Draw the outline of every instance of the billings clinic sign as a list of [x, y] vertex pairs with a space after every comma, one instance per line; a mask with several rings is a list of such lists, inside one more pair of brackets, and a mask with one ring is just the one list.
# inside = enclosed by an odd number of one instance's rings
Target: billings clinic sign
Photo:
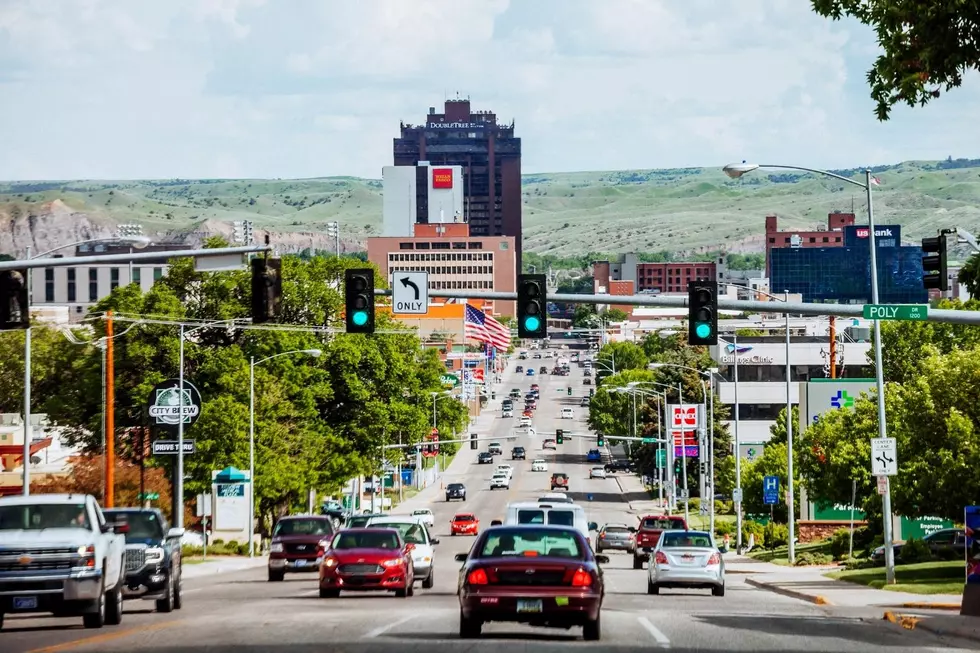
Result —
[[453, 170], [450, 168], [432, 168], [432, 189], [453, 189]]

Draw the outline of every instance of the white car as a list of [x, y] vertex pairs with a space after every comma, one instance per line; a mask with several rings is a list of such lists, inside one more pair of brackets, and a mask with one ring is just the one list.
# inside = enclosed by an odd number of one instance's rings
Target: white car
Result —
[[552, 439], [545, 439], [542, 445], [542, 449], [550, 449], [557, 450], [557, 445], [556, 440]]
[[595, 466], [590, 469], [590, 479], [594, 479], [599, 478], [604, 479], [607, 477], [605, 469], [603, 466]]
[[512, 466], [508, 464], [502, 464], [498, 465], [493, 475], [502, 474], [506, 474], [509, 478], [513, 478], [513, 473], [514, 471]]
[[367, 524], [368, 528], [390, 528], [399, 531], [406, 543], [414, 544], [412, 555], [416, 581], [421, 582], [423, 589], [432, 589], [434, 582], [434, 550], [433, 546], [439, 543], [439, 539], [431, 536], [421, 516], [415, 515], [410, 517], [384, 516], [371, 518]]
[[662, 588], [710, 588], [714, 597], [725, 597], [725, 564], [710, 533], [699, 531], [664, 531], [650, 555], [650, 563], [648, 569], [647, 594], [659, 594]]
[[532, 425], [532, 421], [530, 417], [524, 416], [523, 415], [520, 419], [519, 424], [520, 427], [529, 427]]
[[490, 490], [501, 489], [510, 489], [511, 477], [507, 474], [503, 472], [495, 474], [491, 479], [490, 484]]
[[417, 509], [412, 512], [412, 516], [419, 519], [420, 522], [426, 525], [430, 528], [434, 527], [434, 515], [430, 509]]
[[536, 459], [532, 461], [531, 468], [531, 472], [548, 472], [548, 466], [545, 460], [541, 459]]
[[560, 415], [560, 419], [574, 419], [574, 413], [571, 408], [562, 408]]

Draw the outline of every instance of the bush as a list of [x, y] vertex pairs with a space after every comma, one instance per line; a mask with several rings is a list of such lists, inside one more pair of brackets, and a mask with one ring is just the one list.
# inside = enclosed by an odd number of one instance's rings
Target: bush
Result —
[[824, 554], [809, 552], [805, 552], [796, 556], [795, 566], [826, 565], [832, 564], [834, 561], [833, 556], [828, 554]]
[[735, 531], [735, 524], [729, 521], [716, 521], [715, 526], [715, 534], [720, 537], [724, 537], [726, 535], [732, 536]]
[[[848, 556], [850, 541], [850, 530], [847, 528], [841, 528], [832, 535], [830, 549], [835, 560], [842, 560]], [[874, 546], [875, 537], [871, 531], [866, 527], [858, 527], [854, 531], [853, 551], [857, 554], [862, 551], [864, 556], [870, 555], [870, 551], [877, 547]]]
[[715, 514], [725, 515], [732, 514], [734, 510], [733, 505], [729, 502], [719, 500], [715, 500], [714, 503]]
[[901, 550], [900, 556], [902, 564], [912, 564], [922, 562], [926, 562], [932, 560], [932, 552], [926, 543], [919, 539], [912, 538], [906, 541]]
[[750, 535], [754, 535], [754, 542], [756, 546], [763, 546], [765, 538], [765, 528], [763, 524], [750, 520], [745, 520], [742, 525], [742, 534], [743, 546], [747, 546]]
[[764, 546], [769, 549], [774, 549], [779, 546], [787, 545], [789, 539], [788, 526], [771, 522], [765, 526], [764, 535], [765, 541]]
[[689, 506], [688, 508], [690, 513], [699, 513], [701, 505], [701, 500], [698, 498], [693, 498], [689, 500]]

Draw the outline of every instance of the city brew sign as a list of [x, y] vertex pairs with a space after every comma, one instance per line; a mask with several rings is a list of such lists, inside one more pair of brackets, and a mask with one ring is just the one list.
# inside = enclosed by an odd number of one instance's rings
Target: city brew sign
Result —
[[432, 168], [432, 189], [449, 189], [453, 188], [453, 176], [451, 168]]

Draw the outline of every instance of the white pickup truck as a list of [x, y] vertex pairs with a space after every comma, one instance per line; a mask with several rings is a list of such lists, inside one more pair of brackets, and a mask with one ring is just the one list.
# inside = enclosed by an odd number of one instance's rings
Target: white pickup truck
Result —
[[82, 616], [85, 628], [100, 628], [106, 624], [120, 624], [122, 617], [123, 590], [125, 585], [125, 532], [128, 525], [108, 523], [96, 501], [91, 495], [40, 494], [0, 498], [0, 629], [6, 613], [50, 613], [57, 617]]

